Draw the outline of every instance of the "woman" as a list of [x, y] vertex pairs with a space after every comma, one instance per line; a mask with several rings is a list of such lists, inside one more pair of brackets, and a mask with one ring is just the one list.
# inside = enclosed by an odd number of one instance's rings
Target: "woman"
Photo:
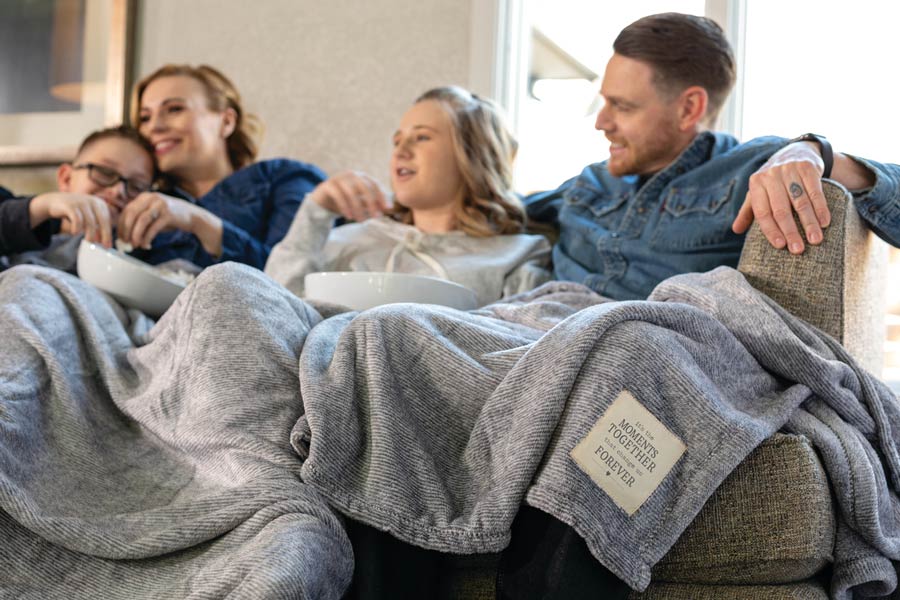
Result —
[[133, 255], [153, 264], [180, 258], [204, 267], [217, 262], [238, 261], [262, 269], [273, 245], [284, 236], [304, 196], [326, 177], [316, 166], [286, 159], [278, 159], [256, 162], [258, 121], [251, 115], [245, 114], [236, 87], [222, 74], [210, 66], [166, 65], [143, 79], [135, 86], [131, 117], [134, 124], [153, 146], [160, 170], [166, 182], [159, 191], [142, 194], [125, 208], [118, 222], [118, 237], [136, 248]]
[[[404, 115], [394, 136], [390, 178], [394, 195], [391, 203], [374, 180], [363, 174], [343, 173], [318, 185], [298, 212], [288, 234], [273, 250], [265, 272], [299, 296], [303, 294], [303, 276], [315, 271], [390, 271], [434, 275], [465, 285], [474, 291], [483, 305], [514, 293], [527, 290], [549, 279], [549, 243], [541, 236], [524, 234], [525, 213], [511, 186], [512, 163], [517, 144], [504, 125], [496, 105], [457, 87], [434, 88], [420, 97]], [[332, 228], [334, 221], [341, 215], [360, 222]]]

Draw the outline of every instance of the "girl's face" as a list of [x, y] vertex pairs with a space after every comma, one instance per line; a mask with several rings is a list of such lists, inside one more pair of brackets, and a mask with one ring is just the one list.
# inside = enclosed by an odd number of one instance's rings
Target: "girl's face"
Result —
[[202, 82], [184, 74], [157, 78], [148, 84], [140, 99], [139, 132], [153, 144], [160, 171], [187, 180], [203, 177], [210, 169], [221, 165], [223, 160], [228, 163], [226, 139], [234, 131], [234, 116], [232, 111], [217, 112], [208, 108], [208, 100]]
[[410, 208], [413, 212], [438, 209], [455, 210], [463, 201], [464, 184], [454, 152], [452, 139], [453, 133], [450, 118], [441, 104], [433, 100], [425, 100], [415, 104], [403, 115], [399, 127], [393, 137], [393, 149], [390, 166], [392, 187], [397, 203]]

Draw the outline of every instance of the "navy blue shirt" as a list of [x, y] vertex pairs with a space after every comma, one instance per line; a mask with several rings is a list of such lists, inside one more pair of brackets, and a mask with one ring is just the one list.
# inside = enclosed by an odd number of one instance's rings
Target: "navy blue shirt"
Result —
[[55, 220], [49, 219], [33, 230], [30, 225], [29, 203], [32, 197], [17, 197], [7, 189], [0, 187], [0, 255], [5, 255], [46, 248], [58, 224]]
[[281, 158], [257, 162], [242, 168], [220, 182], [201, 198], [194, 198], [182, 190], [178, 190], [173, 194], [198, 205], [221, 218], [223, 223], [222, 254], [217, 259], [205, 251], [199, 239], [192, 234], [181, 231], [162, 232], [154, 239], [150, 250], [136, 249], [132, 255], [151, 264], [158, 264], [178, 258], [187, 260], [201, 267], [206, 267], [218, 262], [235, 261], [262, 269], [273, 246], [284, 237], [304, 197], [327, 177], [317, 166], [289, 159]]

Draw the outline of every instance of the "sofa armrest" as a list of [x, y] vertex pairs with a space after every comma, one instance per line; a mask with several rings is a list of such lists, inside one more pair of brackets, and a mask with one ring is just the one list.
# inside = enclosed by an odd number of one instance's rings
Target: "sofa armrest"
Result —
[[869, 231], [856, 211], [851, 194], [839, 183], [827, 179], [821, 181], [832, 217], [830, 226], [824, 230], [824, 241], [818, 246], [808, 245], [803, 254], [794, 256], [786, 250], [772, 247], [755, 222], [747, 235], [738, 268], [755, 288], [766, 294], [784, 308], [834, 337], [867, 369], [876, 376], [881, 376], [885, 330], [886, 282], [888, 249], [886, 244]]

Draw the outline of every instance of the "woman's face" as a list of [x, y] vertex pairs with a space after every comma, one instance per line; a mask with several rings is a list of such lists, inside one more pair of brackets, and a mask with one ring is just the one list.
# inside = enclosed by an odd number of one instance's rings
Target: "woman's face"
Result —
[[208, 108], [208, 100], [202, 82], [184, 74], [157, 78], [148, 84], [140, 99], [139, 132], [153, 144], [160, 171], [173, 175], [180, 179], [191, 180], [207, 176], [210, 170], [221, 166], [223, 161], [228, 164], [226, 139], [234, 130], [233, 115], [227, 111], [217, 112]]
[[452, 138], [453, 133], [450, 118], [438, 101], [426, 100], [414, 104], [403, 116], [398, 129], [393, 137], [394, 148], [391, 159], [391, 180], [396, 202], [413, 210], [424, 210], [440, 208], [454, 208], [463, 202], [463, 180], [454, 154]]

